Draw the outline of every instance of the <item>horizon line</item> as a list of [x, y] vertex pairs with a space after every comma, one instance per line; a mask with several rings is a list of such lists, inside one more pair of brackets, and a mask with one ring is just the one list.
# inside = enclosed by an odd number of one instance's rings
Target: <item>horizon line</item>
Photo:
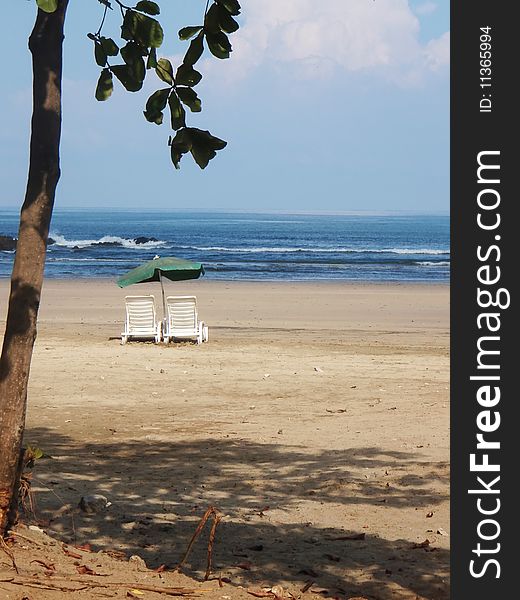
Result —
[[[449, 210], [434, 210], [430, 211], [409, 209], [369, 210], [358, 209], [348, 210], [309, 210], [287, 209], [283, 210], [267, 209], [209, 208], [187, 208], [177, 207], [173, 208], [161, 207], [147, 207], [146, 210], [136, 207], [105, 206], [101, 207], [78, 207], [67, 205], [54, 208], [53, 213], [66, 212], [128, 212], [133, 213], [146, 212], [203, 213], [238, 214], [255, 214], [317, 216], [446, 216], [450, 216]], [[19, 211], [21, 207], [13, 205], [11, 206], [0, 207], [0, 211]]]

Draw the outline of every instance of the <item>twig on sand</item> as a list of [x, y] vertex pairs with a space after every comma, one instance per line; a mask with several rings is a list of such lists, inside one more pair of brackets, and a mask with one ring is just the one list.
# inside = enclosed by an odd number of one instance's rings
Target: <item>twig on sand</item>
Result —
[[40, 581], [32, 579], [23, 580], [17, 580], [14, 578], [7, 579], [1, 579], [0, 583], [7, 583], [15, 585], [20, 585], [26, 587], [31, 587], [39, 589], [44, 589], [65, 591], [69, 592], [80, 591], [88, 588], [88, 586], [78, 587], [72, 588], [53, 584], [47, 581]]
[[9, 548], [6, 543], [3, 537], [1, 536], [0, 535], [0, 540], [2, 548], [7, 555], [10, 559], [13, 567], [16, 573], [19, 574], [19, 571], [16, 564], [15, 560], [14, 555]]
[[180, 570], [187, 559], [197, 538], [200, 534], [209, 518], [213, 515], [213, 523], [210, 531], [207, 555], [207, 567], [205, 575], [205, 580], [208, 580], [211, 572], [213, 546], [217, 527], [223, 517], [214, 506], [210, 506], [206, 511], [202, 517], [189, 543], [185, 553], [179, 564], [175, 568], [174, 570]]
[[11, 536], [19, 537], [27, 541], [37, 545], [41, 545], [38, 541], [33, 538], [24, 535], [18, 532], [13, 530], [9, 530], [8, 534]]
[[215, 538], [216, 533], [216, 529], [218, 525], [222, 519], [222, 515], [215, 514], [213, 523], [210, 532], [208, 545], [207, 560], [207, 567], [205, 575], [205, 580], [208, 581], [211, 571], [213, 546]]
[[[100, 582], [74, 578], [64, 578], [53, 577], [52, 582], [48, 580], [40, 580], [33, 578], [14, 577], [6, 579], [0, 579], [0, 583], [8, 583], [23, 586], [58, 590], [70, 592], [80, 591], [89, 588], [105, 588], [112, 587], [136, 589], [164, 594], [171, 596], [195, 596], [202, 592], [210, 591], [205, 589], [198, 590], [187, 588], [180, 588], [162, 587], [134, 582]], [[71, 584], [76, 583], [81, 584], [81, 587], [76, 587], [66, 586], [67, 583]]]

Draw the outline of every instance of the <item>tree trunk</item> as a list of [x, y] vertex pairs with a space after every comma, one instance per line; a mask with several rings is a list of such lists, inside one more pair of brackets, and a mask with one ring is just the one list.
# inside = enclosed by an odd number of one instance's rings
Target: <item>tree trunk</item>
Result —
[[13, 514], [12, 506], [18, 484], [18, 468], [24, 430], [29, 373], [36, 333], [37, 318], [44, 271], [47, 242], [56, 188], [60, 174], [59, 165], [59, 150], [61, 131], [61, 95], [63, 28], [68, 0], [59, 0], [58, 7], [54, 13], [48, 13], [38, 10], [34, 28], [29, 39], [33, 65], [33, 112], [31, 125], [30, 162], [25, 199], [21, 210], [18, 240], [12, 275], [6, 328], [0, 362], [0, 535], [5, 535]]

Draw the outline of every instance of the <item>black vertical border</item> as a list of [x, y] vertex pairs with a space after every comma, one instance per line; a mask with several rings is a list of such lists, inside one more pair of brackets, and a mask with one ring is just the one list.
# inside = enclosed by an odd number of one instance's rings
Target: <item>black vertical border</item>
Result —
[[[515, 369], [520, 375], [520, 348], [516, 342], [520, 332], [515, 312], [516, 297], [512, 288], [516, 277], [520, 274], [519, 225], [514, 219], [520, 198], [515, 179], [520, 170], [520, 152], [513, 141], [520, 128], [514, 90], [519, 70], [518, 60], [519, 26], [513, 15], [514, 3], [487, 0], [451, 0], [451, 243], [452, 252], [451, 295], [451, 596], [452, 600], [473, 600], [516, 597], [518, 593], [513, 577], [520, 569], [516, 564], [516, 533], [520, 506], [513, 490], [514, 483], [520, 479], [517, 462], [520, 457], [520, 424], [516, 418], [519, 393], [513, 374]], [[500, 310], [500, 375], [501, 401], [496, 410], [500, 411], [501, 425], [494, 438], [501, 441], [501, 449], [490, 453], [490, 459], [500, 462], [500, 510], [495, 517], [501, 528], [500, 536], [493, 543], [479, 540], [476, 527], [483, 518], [476, 506], [477, 496], [468, 494], [468, 489], [474, 489], [477, 473], [470, 473], [469, 456], [476, 451], [477, 415], [481, 409], [476, 400], [478, 385], [469, 376], [477, 374], [477, 340], [480, 334], [477, 325], [479, 310], [477, 303], [477, 270], [482, 264], [477, 257], [477, 246], [489, 247], [492, 243], [500, 243], [500, 262], [489, 261], [501, 268], [501, 280], [495, 288], [502, 287], [511, 291], [511, 306], [505, 310]], [[500, 150], [500, 184], [494, 187], [500, 192], [500, 228], [492, 232], [484, 232], [477, 226], [477, 196], [482, 187], [477, 182], [477, 158], [479, 151]], [[499, 560], [501, 577], [496, 578], [497, 569], [490, 566], [481, 578], [471, 576], [469, 565], [479, 541], [485, 549], [500, 543], [500, 551], [486, 556]], [[480, 27], [491, 27], [492, 42], [491, 89], [480, 87]], [[491, 93], [492, 112], [480, 112], [480, 100]], [[478, 563], [481, 569], [486, 559], [483, 554]], [[494, 240], [497, 233], [501, 241]]]

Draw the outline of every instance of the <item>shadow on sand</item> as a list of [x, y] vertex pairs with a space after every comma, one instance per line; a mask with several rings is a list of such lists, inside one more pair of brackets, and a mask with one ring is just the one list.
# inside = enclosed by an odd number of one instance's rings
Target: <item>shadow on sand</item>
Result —
[[[116, 434], [104, 443], [81, 443], [44, 428], [32, 428], [26, 432], [26, 440], [43, 448], [54, 458], [39, 462], [34, 476], [39, 517], [47, 522], [46, 530], [65, 541], [90, 542], [94, 547], [118, 549], [143, 557], [149, 566], [174, 566], [180, 559], [200, 517], [210, 504], [229, 516], [219, 525], [214, 551], [215, 571], [230, 578], [233, 584], [301, 585], [310, 580], [333, 595], [362, 596], [383, 599], [417, 595], [433, 600], [449, 599], [449, 553], [440, 547], [414, 548], [409, 539], [384, 539], [367, 531], [364, 539], [344, 539], [355, 532], [349, 530], [349, 507], [364, 506], [381, 512], [403, 508], [430, 509], [447, 498], [430, 490], [435, 479], [447, 480], [447, 465], [420, 462], [419, 457], [409, 452], [388, 452], [375, 448], [307, 453], [302, 447], [255, 443], [243, 440], [207, 439], [176, 443], [142, 440], [118, 442]], [[113, 504], [102, 513], [87, 515], [75, 507], [83, 494], [104, 494]], [[203, 575], [208, 531], [204, 532], [186, 566], [186, 571], [196, 577]], [[312, 523], [312, 514], [325, 514], [330, 503], [344, 507], [345, 520], [325, 527]], [[383, 473], [391, 465], [389, 479], [356, 477], [353, 472], [378, 470]], [[301, 522], [287, 522], [283, 514], [290, 510], [292, 515], [302, 514]], [[412, 463], [421, 476], [412, 477], [404, 471]], [[74, 510], [62, 510], [69, 503]]]

